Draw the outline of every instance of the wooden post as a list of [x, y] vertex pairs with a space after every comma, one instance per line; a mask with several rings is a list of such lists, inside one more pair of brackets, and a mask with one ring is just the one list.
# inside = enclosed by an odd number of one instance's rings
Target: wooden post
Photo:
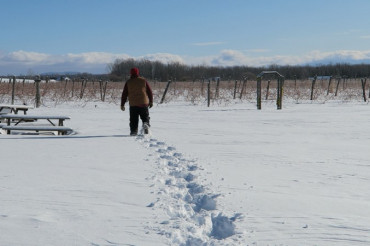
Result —
[[236, 99], [237, 86], [238, 82], [239, 81], [235, 80], [234, 91], [233, 99]]
[[269, 92], [270, 82], [272, 81], [268, 80], [267, 89], [266, 94], [266, 98], [264, 99], [268, 100]]
[[219, 96], [219, 89], [220, 79], [218, 76], [216, 84], [216, 90], [215, 97], [218, 98]]
[[80, 99], [82, 99], [84, 94], [85, 89], [87, 84], [87, 80], [82, 80], [81, 89], [80, 95]]
[[318, 76], [315, 76], [312, 82], [311, 91], [311, 95], [310, 100], [313, 100], [313, 94], [316, 81], [317, 77]]
[[362, 87], [363, 91], [363, 95], [364, 101], [365, 103], [367, 99], [366, 96], [366, 77], [365, 79], [361, 79]]
[[166, 86], [164, 93], [160, 102], [161, 105], [164, 101], [165, 99], [165, 97], [166, 95], [169, 87], [171, 83], [171, 80], [169, 80]]
[[40, 83], [41, 81], [40, 76], [36, 76], [35, 80], [36, 92], [35, 100], [36, 108], [39, 108], [41, 104], [40, 88]]
[[[11, 102], [12, 106], [14, 104], [15, 96], [15, 88], [16, 78], [17, 77], [13, 76], [12, 91], [12, 95]], [[10, 78], [9, 81], [11, 80]]]
[[283, 88], [284, 81], [283, 77], [279, 77], [278, 80], [278, 84], [277, 88], [278, 86], [277, 93], [277, 108], [278, 110], [282, 109], [282, 104]]
[[73, 79], [72, 84], [72, 93], [71, 91], [72, 94], [71, 96], [73, 99], [74, 95], [74, 88], [75, 82]]
[[99, 82], [100, 87], [100, 91], [101, 99], [104, 103], [105, 99], [105, 98], [107, 86], [107, 81], [105, 81], [104, 85], [102, 81]]
[[261, 110], [261, 82], [262, 78], [260, 77], [258, 77], [257, 80], [257, 109], [260, 110]]
[[65, 80], [64, 90], [63, 95], [64, 97], [66, 93], [67, 84], [67, 80]]
[[211, 95], [210, 88], [211, 90], [210, 83], [211, 85], [211, 81], [209, 78], [208, 82], [208, 86], [207, 84], [208, 89], [207, 96], [207, 106], [210, 107], [210, 99]]
[[336, 97], [337, 95], [339, 86], [341, 78], [338, 78], [337, 80], [337, 84], [335, 94]]
[[330, 76], [328, 84], [327, 93], [327, 95], [329, 95], [330, 89], [331, 84], [332, 76]]
[[247, 79], [249, 78], [244, 78], [242, 87], [240, 95], [240, 98], [241, 100], [244, 93], [245, 89], [246, 91]]
[[103, 84], [102, 80], [99, 80], [100, 95], [101, 100], [103, 101]]

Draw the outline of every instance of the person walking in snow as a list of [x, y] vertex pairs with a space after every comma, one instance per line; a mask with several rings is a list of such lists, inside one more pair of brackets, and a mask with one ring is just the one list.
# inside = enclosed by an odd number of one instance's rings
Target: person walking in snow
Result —
[[130, 117], [130, 135], [134, 136], [138, 134], [138, 130], [139, 116], [142, 121], [145, 134], [148, 134], [150, 125], [149, 108], [153, 107], [153, 95], [152, 90], [148, 82], [144, 78], [139, 76], [139, 69], [135, 67], [130, 69], [130, 78], [126, 82], [122, 93], [121, 102], [121, 110], [125, 112], [125, 104], [128, 98], [129, 103]]

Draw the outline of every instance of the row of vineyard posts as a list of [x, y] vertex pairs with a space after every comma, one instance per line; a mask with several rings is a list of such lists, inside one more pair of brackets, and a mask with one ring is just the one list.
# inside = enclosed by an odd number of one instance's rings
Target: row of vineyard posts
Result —
[[[88, 83], [95, 83], [96, 81], [91, 82], [86, 79], [82, 79], [80, 80], [66, 80], [59, 83], [64, 83], [63, 96], [65, 96], [68, 90], [68, 86], [70, 83], [71, 87], [72, 88], [69, 88], [71, 93], [71, 97], [75, 96], [76, 91], [79, 92], [79, 98], [82, 99], [83, 97]], [[40, 84], [42, 81], [39, 75], [38, 75], [34, 77], [35, 97], [35, 105], [37, 108], [41, 106], [41, 101]], [[98, 81], [99, 87], [100, 97], [101, 101], [105, 101], [107, 87], [108, 81], [104, 81], [100, 80]], [[14, 104], [15, 98], [15, 90], [16, 92], [15, 86], [17, 82], [17, 80], [16, 76], [12, 76], [12, 77], [8, 79], [8, 83], [11, 84], [12, 89], [11, 90], [11, 104]], [[24, 88], [26, 78], [23, 78], [22, 83]], [[48, 77], [45, 81], [45, 83], [49, 83]], [[0, 83], [2, 83], [3, 78], [0, 78]]]
[[[283, 96], [284, 76], [276, 71], [264, 71], [257, 75], [256, 82], [256, 101], [257, 109], [261, 111], [262, 105], [262, 80], [264, 76], [274, 77], [277, 79], [276, 88], [276, 104], [278, 110], [282, 109]], [[63, 92], [63, 96], [65, 96], [67, 92], [72, 93], [72, 97], [76, 96], [79, 92], [79, 98], [82, 99], [84, 95], [85, 90], [88, 83], [98, 82], [99, 88], [100, 100], [105, 101], [107, 87], [108, 81], [104, 81], [100, 80], [98, 81], [83, 79], [74, 79], [70, 80], [61, 81], [58, 83], [64, 83]], [[203, 78], [200, 80], [201, 86], [201, 94], [204, 95], [205, 88], [207, 88], [207, 106], [210, 107], [211, 101], [213, 99], [218, 99], [220, 90], [219, 88], [221, 77], [214, 77], [212, 78]], [[318, 78], [328, 80], [327, 93], [326, 91], [327, 96], [334, 82], [335, 84], [335, 96], [337, 96], [340, 83], [344, 86], [348, 77], [320, 76], [313, 76], [311, 84], [311, 89], [310, 100], [314, 100], [314, 92]], [[233, 99], [237, 99], [237, 95], [239, 92], [239, 99], [242, 99], [247, 87], [248, 77], [245, 77], [240, 80], [235, 80], [234, 84]], [[39, 107], [41, 104], [40, 86], [41, 80], [39, 75], [34, 78], [35, 98], [35, 106]], [[12, 85], [11, 96], [11, 103], [14, 104], [15, 96], [15, 85], [17, 81], [16, 77], [14, 75], [7, 80]], [[367, 102], [366, 86], [367, 78], [362, 78], [361, 80], [362, 96], [364, 101]], [[165, 89], [161, 98], [160, 103], [161, 104], [165, 102], [166, 95], [171, 85], [174, 84], [173, 80], [169, 80], [166, 85]], [[268, 100], [271, 80], [269, 78], [267, 84], [265, 100]], [[294, 77], [294, 86], [297, 87], [297, 79]], [[215, 88], [212, 92], [212, 84], [215, 84]], [[23, 78], [23, 86], [25, 83], [25, 78]], [[0, 78], [0, 83], [2, 83], [3, 78]], [[48, 78], [44, 81], [48, 84]], [[368, 96], [370, 99], [370, 90]]]
[[[256, 99], [257, 109], [261, 111], [262, 105], [262, 80], [265, 75], [271, 75], [277, 78], [276, 89], [276, 105], [278, 110], [282, 110], [283, 96], [284, 76], [276, 71], [264, 71], [257, 75], [256, 84]], [[336, 81], [335, 92], [335, 96], [337, 96], [340, 84], [342, 83], [344, 89], [348, 77], [344, 76], [342, 77], [338, 76], [317, 76], [317, 75], [312, 78], [310, 96], [310, 100], [313, 101], [314, 99], [314, 93], [317, 79], [321, 77], [321, 81], [323, 77], [325, 77], [328, 81], [328, 83], [326, 95], [329, 95], [330, 89], [332, 85], [334, 80]], [[212, 82], [216, 82], [215, 90], [213, 99], [217, 99], [219, 95], [219, 91], [220, 77], [213, 77], [215, 78], [201, 79], [201, 91], [202, 95], [204, 94], [205, 82], [207, 82], [207, 106], [210, 107], [211, 98]], [[233, 96], [233, 100], [237, 98], [237, 93], [239, 93], [239, 98], [242, 99], [248, 81], [248, 77], [244, 77], [241, 81], [235, 80]], [[361, 82], [362, 94], [364, 102], [367, 102], [366, 87], [367, 78], [361, 78]], [[164, 103], [166, 95], [171, 84], [173, 84], [173, 80], [169, 80], [166, 86], [160, 102], [161, 104]], [[271, 80], [267, 80], [267, 84], [265, 100], [268, 100], [270, 89]], [[295, 76], [294, 80], [294, 84], [295, 90], [297, 87], [297, 80]], [[370, 89], [368, 96], [370, 99]]]

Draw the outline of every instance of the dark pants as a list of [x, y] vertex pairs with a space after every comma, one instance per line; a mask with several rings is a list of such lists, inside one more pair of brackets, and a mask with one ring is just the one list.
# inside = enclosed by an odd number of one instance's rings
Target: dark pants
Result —
[[144, 125], [145, 122], [146, 123], [150, 126], [149, 122], [150, 120], [148, 107], [144, 107], [130, 106], [130, 127], [131, 133], [133, 132], [137, 133], [138, 131], [139, 116], [142, 121]]

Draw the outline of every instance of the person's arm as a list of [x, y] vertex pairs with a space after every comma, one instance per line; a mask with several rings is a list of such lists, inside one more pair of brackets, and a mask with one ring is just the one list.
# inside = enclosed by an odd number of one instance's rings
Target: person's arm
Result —
[[127, 100], [128, 96], [128, 90], [127, 81], [126, 83], [123, 90], [121, 98], [121, 106], [124, 106]]
[[146, 80], [146, 90], [149, 100], [149, 105], [152, 106], [153, 104], [153, 95], [152, 90], [148, 82]]

